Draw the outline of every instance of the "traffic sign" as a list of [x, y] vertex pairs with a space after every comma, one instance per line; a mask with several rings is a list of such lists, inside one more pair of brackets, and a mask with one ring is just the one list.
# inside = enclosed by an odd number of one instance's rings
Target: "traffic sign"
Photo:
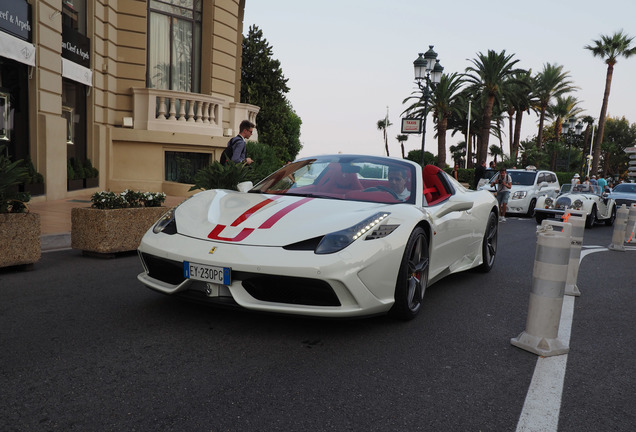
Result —
[[628, 153], [636, 153], [636, 147], [629, 147], [625, 149], [625, 152]]

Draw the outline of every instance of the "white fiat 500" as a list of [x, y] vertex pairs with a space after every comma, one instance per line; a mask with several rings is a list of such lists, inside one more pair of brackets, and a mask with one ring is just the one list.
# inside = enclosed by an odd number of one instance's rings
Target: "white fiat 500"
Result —
[[560, 218], [565, 212], [567, 208], [571, 208], [584, 211], [586, 214], [586, 228], [592, 228], [597, 222], [602, 221], [609, 226], [613, 225], [616, 217], [616, 205], [613, 199], [608, 198], [607, 194], [602, 192], [598, 185], [577, 184], [573, 188], [571, 184], [564, 184], [558, 196], [554, 198], [543, 196], [538, 201], [535, 210], [535, 220], [540, 224], [544, 219], [552, 217]]
[[301, 159], [285, 166], [245, 192], [226, 190], [207, 190], [197, 194], [166, 214], [145, 234], [138, 250], [144, 269], [137, 279], [153, 290], [218, 304], [231, 305], [253, 310], [330, 317], [349, 317], [388, 313], [404, 320], [417, 316], [427, 286], [447, 275], [474, 268], [488, 272], [493, 266], [497, 249], [498, 218], [496, 200], [488, 191], [470, 191], [437, 167], [431, 165], [424, 167], [406, 160], [362, 155], [328, 155]]

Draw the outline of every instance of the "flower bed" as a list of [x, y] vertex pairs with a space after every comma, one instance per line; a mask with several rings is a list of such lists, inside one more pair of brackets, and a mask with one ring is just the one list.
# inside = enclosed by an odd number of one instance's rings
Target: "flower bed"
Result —
[[104, 254], [111, 254], [129, 251], [133, 251], [137, 249], [145, 232], [152, 226], [167, 209], [161, 206], [165, 200], [165, 193], [152, 193], [127, 190], [121, 193], [107, 192], [97, 192], [91, 197], [92, 207], [76, 208], [71, 209], [71, 247], [87, 253]]

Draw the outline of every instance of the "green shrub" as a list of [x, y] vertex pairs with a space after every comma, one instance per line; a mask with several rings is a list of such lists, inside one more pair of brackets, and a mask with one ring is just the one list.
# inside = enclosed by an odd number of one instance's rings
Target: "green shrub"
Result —
[[213, 161], [210, 165], [198, 171], [194, 177], [194, 184], [189, 190], [191, 191], [199, 189], [207, 190], [212, 189], [227, 189], [236, 190], [237, 184], [247, 180], [248, 175], [250, 168], [243, 164], [239, 163], [227, 162], [226, 165], [222, 165], [217, 161]]
[[26, 204], [30, 199], [30, 194], [27, 192], [18, 192], [18, 186], [28, 180], [29, 176], [28, 168], [24, 164], [22, 160], [12, 162], [6, 154], [6, 145], [0, 145], [0, 213], [20, 213], [26, 211]]

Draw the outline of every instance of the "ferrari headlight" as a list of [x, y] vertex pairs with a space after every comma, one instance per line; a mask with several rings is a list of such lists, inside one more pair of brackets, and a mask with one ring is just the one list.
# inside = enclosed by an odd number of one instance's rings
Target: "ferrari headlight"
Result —
[[527, 195], [527, 191], [517, 191], [512, 194], [512, 199], [522, 199], [526, 197]]
[[552, 207], [552, 206], [554, 202], [552, 198], [551, 197], [547, 197], [544, 202], [545, 202], [545, 207], [547, 208]]
[[577, 209], [575, 210], [580, 210], [582, 208], [583, 204], [583, 203], [579, 198], [572, 203], [572, 208]]
[[163, 232], [167, 234], [173, 234], [177, 233], [176, 228], [175, 209], [173, 208], [168, 211], [162, 215], [160, 219], [157, 221], [153, 227], [153, 232], [156, 234]]
[[328, 254], [337, 252], [345, 248], [353, 242], [370, 231], [388, 217], [390, 213], [378, 213], [349, 228], [331, 233], [324, 236], [318, 245], [315, 250], [315, 254]]

